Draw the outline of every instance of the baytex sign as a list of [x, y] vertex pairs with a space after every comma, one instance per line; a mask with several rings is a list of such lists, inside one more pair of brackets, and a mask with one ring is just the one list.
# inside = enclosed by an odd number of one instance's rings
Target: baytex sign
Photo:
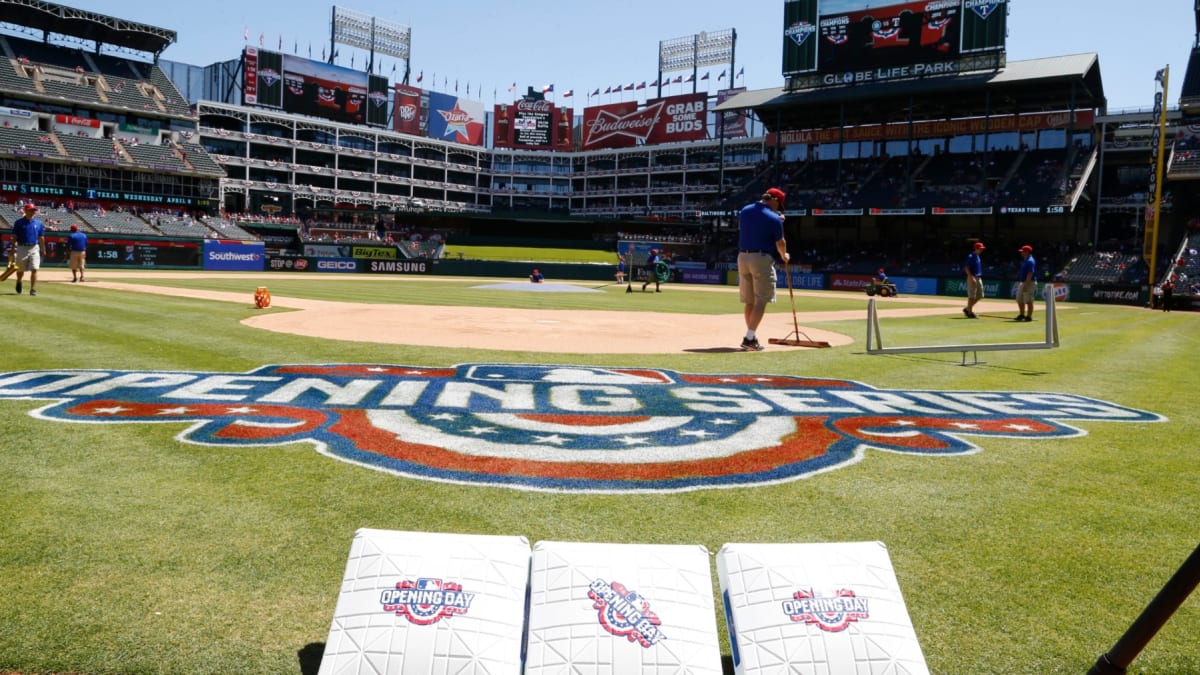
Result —
[[1076, 395], [1041, 392], [882, 390], [846, 380], [743, 374], [685, 374], [667, 370], [556, 365], [476, 364], [444, 368], [350, 364], [268, 366], [243, 374], [163, 371], [55, 370], [0, 373], [0, 399], [49, 400], [30, 413], [39, 419], [103, 424], [178, 423], [180, 441], [215, 446], [250, 446], [308, 442], [329, 457], [411, 478], [532, 490], [625, 493], [744, 487], [791, 481], [859, 461], [867, 448], [933, 456], [970, 454], [982, 449], [967, 439], [1076, 437], [1085, 434], [1069, 422], [1164, 422], [1159, 415]]

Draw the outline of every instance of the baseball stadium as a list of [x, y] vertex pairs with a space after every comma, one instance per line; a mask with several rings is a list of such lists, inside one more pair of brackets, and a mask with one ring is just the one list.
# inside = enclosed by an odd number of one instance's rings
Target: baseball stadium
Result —
[[[1185, 72], [1158, 71], [1152, 109], [1110, 112], [1097, 53], [1008, 59], [1007, 0], [850, 1], [783, 0], [774, 16], [783, 53], [778, 87], [735, 87], [737, 28], [660, 42], [656, 82], [621, 85], [575, 109], [532, 87], [490, 107], [409, 69], [413, 28], [333, 6], [329, 44], [371, 53], [360, 69], [249, 43], [217, 64], [186, 64], [162, 58], [185, 27], [160, 27], [38, 0], [0, 0], [0, 228], [8, 266], [0, 290], [10, 355], [0, 374], [3, 473], [0, 477], [0, 674], [610, 674], [1200, 673], [1200, 539], [1200, 425], [1194, 399], [1200, 282], [1200, 19]], [[775, 296], [757, 330], [761, 349], [745, 349], [750, 310], [739, 293], [742, 209], [763, 200], [782, 221], [789, 261], [775, 260]], [[376, 54], [406, 64], [385, 77]], [[717, 93], [695, 84], [721, 68]]]

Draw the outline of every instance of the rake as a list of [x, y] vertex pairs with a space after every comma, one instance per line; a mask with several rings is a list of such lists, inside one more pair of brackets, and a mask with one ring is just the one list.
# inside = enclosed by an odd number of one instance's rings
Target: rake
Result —
[[784, 338], [771, 338], [767, 340], [769, 344], [783, 345], [787, 346], [817, 348], [831, 348], [830, 342], [813, 340], [799, 329], [794, 300], [794, 296], [789, 265], [785, 262], [785, 274], [788, 288], [794, 327], [794, 331]]

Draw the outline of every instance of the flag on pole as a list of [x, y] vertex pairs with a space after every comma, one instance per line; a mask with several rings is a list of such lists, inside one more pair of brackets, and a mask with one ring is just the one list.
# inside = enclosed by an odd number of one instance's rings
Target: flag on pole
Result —
[[[654, 87], [658, 87], [659, 85], [659, 81], [657, 78], [656, 80], [652, 82], [647, 86]], [[664, 83], [665, 85], [665, 80]]]
[[280, 35], [279, 34], [278, 39], [277, 50], [280, 51], [282, 50], [282, 36]]
[[352, 54], [350, 64], [351, 68], [354, 68], [355, 56], [356, 55]]
[[636, 87], [634, 83], [629, 83], [623, 87], [623, 90], [628, 91], [635, 90]]
[[312, 50], [311, 43], [309, 43], [308, 48], [308, 58], [311, 59], [312, 55]]
[[[597, 87], [594, 91], [589, 94], [589, 98], [595, 96], [599, 96], [601, 91]], [[607, 93], [609, 92], [604, 92]]]
[[265, 42], [265, 33], [261, 32], [260, 33], [259, 39], [260, 47], [263, 47]]
[[645, 89], [647, 85], [645, 81], [640, 82], [637, 86], [633, 88], [636, 90], [640, 90]]
[[293, 51], [294, 55], [298, 54], [298, 40], [294, 40], [294, 47]]
[[694, 78], [693, 74], [689, 74], [683, 81], [685, 83], [691, 82], [695, 79]]
[[737, 74], [737, 77], [742, 77], [744, 74], [744, 67], [743, 67], [741, 68], [740, 68]]
[[612, 92], [612, 88], [610, 85], [608, 88], [607, 86], [603, 93], [606, 94], [611, 94]]
[[679, 84], [683, 82], [683, 80], [682, 76], [677, 76], [670, 82], [673, 84]]
[[562, 95], [563, 98], [568, 98], [573, 96], [573, 89], [570, 89], [565, 92]]
[[244, 26], [243, 37], [244, 37], [244, 41], [248, 42], [249, 38], [248, 26]]
[[699, 79], [703, 81], [709, 80], [710, 74], [711, 73], [707, 72]]
[[723, 79], [726, 75], [726, 71], [722, 70], [717, 79], [719, 81]]
[[321, 61], [325, 62], [326, 58], [326, 54], [325, 49], [326, 48], [322, 47], [321, 57]]
[[516, 87], [516, 83], [514, 81], [508, 88], [509, 93], [510, 92], [514, 92]]
[[423, 71], [424, 70], [420, 71], [416, 79], [416, 81], [419, 85], [423, 80]]
[[554, 91], [554, 84], [551, 83], [542, 87], [542, 94], [551, 93]]

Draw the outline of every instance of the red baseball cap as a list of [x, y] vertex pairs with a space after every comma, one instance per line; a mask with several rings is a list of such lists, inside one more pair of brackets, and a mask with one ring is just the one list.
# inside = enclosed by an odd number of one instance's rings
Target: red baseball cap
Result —
[[786, 197], [785, 193], [780, 189], [776, 187], [771, 187], [764, 194], [778, 201], [781, 207], [784, 205]]
[[72, 224], [69, 229], [69, 230], [73, 232], [79, 230], [79, 226], [76, 224]]
[[1033, 248], [1029, 245], [1023, 245], [1019, 250], [1019, 252], [1026, 253], [1031, 253], [1033, 252]]
[[974, 248], [978, 250], [984, 250], [986, 249], [985, 245], [981, 242], [976, 241], [974, 245]]
[[22, 206], [22, 210], [37, 210], [37, 206], [31, 202], [27, 203], [26, 203]]

